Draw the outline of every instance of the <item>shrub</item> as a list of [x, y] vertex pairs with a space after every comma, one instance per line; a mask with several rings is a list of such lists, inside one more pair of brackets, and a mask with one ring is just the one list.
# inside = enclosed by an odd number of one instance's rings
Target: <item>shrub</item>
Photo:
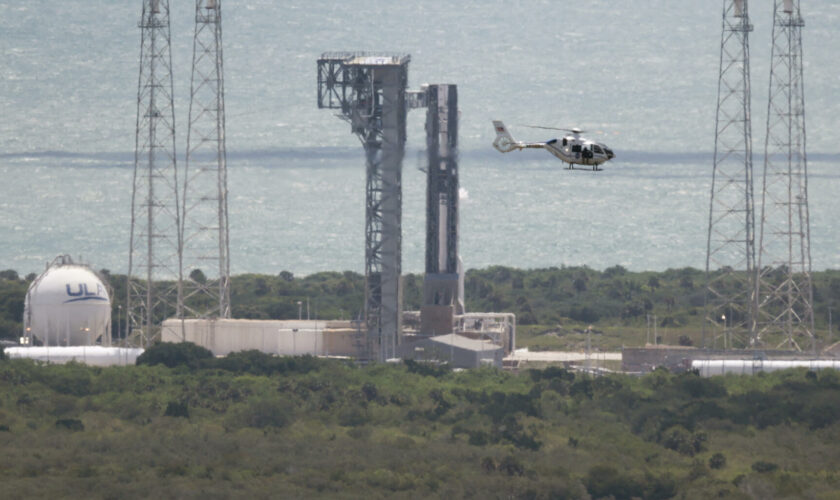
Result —
[[641, 485], [631, 477], [619, 473], [614, 467], [607, 465], [595, 465], [588, 471], [587, 475], [584, 479], [584, 483], [588, 491], [593, 498], [597, 498], [613, 496], [616, 500], [628, 500], [634, 497], [642, 497], [643, 493]]
[[579, 308], [573, 307], [568, 313], [570, 318], [580, 322], [589, 323], [595, 323], [600, 319], [600, 315], [597, 310], [589, 306], [583, 306]]
[[643, 489], [644, 491], [643, 498], [653, 500], [665, 500], [676, 496], [677, 492], [677, 484], [675, 480], [668, 475], [661, 477], [655, 477], [647, 475], [643, 484]]
[[365, 398], [368, 402], [376, 400], [379, 398], [379, 394], [375, 384], [370, 382], [366, 382], [363, 386], [361, 391]]
[[762, 461], [755, 461], [751, 466], [752, 470], [759, 473], [767, 473], [776, 471], [778, 469], [778, 465], [774, 463], [770, 462]]
[[536, 382], [542, 380], [551, 380], [555, 379], [564, 381], [573, 382], [575, 378], [575, 373], [564, 368], [553, 366], [549, 366], [543, 369], [529, 369], [528, 372], [532, 380]]
[[358, 427], [352, 427], [347, 431], [347, 435], [352, 438], [358, 440], [365, 440], [369, 439], [373, 432], [373, 429], [369, 426], [360, 426]]
[[281, 374], [294, 373], [305, 374], [318, 369], [322, 366], [322, 362], [317, 357], [309, 355], [299, 356], [278, 356], [255, 350], [248, 350], [231, 353], [222, 358], [218, 358], [205, 362], [205, 366], [216, 368], [239, 374], [246, 373], [269, 376], [275, 374]]
[[369, 418], [365, 410], [357, 406], [351, 406], [341, 410], [338, 415], [338, 424], [345, 427], [355, 427], [364, 425], [368, 422]]
[[662, 445], [667, 448], [676, 451], [681, 454], [692, 456], [699, 452], [703, 451], [705, 442], [707, 438], [706, 434], [702, 432], [692, 433], [680, 426], [672, 426], [665, 431], [661, 441]]
[[498, 465], [497, 470], [510, 476], [522, 476], [524, 473], [524, 467], [520, 461], [516, 457], [509, 455], [504, 457]]
[[718, 452], [710, 457], [709, 462], [709, 467], [716, 470], [723, 469], [726, 465], [726, 459], [723, 454]]
[[821, 406], [814, 409], [808, 413], [807, 418], [809, 425], [809, 429], [814, 430], [820, 429], [832, 424], [837, 418], [837, 414], [833, 408], [825, 406]]
[[700, 377], [694, 372], [688, 372], [677, 379], [675, 386], [681, 393], [689, 395], [692, 398], [721, 398], [726, 396], [726, 389], [718, 379]]
[[489, 440], [487, 433], [481, 430], [477, 430], [473, 431], [467, 431], [468, 435], [468, 444], [475, 446], [485, 446], [488, 444]]
[[80, 420], [76, 419], [60, 419], [55, 422], [55, 427], [58, 429], [64, 429], [76, 432], [79, 431], [84, 431], [84, 425]]
[[19, 281], [19, 276], [16, 270], [8, 269], [6, 270], [0, 271], [0, 279], [11, 281]]
[[424, 376], [430, 376], [438, 378], [450, 373], [451, 370], [448, 365], [433, 365], [428, 363], [418, 362], [410, 359], [406, 359], [402, 361], [406, 366], [409, 372], [412, 373]]
[[259, 398], [252, 398], [240, 411], [236, 413], [240, 422], [248, 427], [261, 428], [280, 428], [289, 424], [293, 418], [293, 410], [290, 403], [277, 397], [261, 397]]
[[42, 370], [36, 370], [33, 374], [35, 378], [54, 391], [60, 394], [75, 396], [85, 396], [91, 393], [92, 383], [91, 372], [90, 368], [82, 364], [74, 362], [70, 362], [62, 365], [49, 366]]
[[189, 408], [187, 403], [179, 401], [170, 401], [167, 405], [164, 416], [174, 417], [189, 418]]
[[[23, 327], [22, 323], [4, 318], [0, 317], [0, 339], [8, 339], [15, 340], [19, 337]], [[23, 307], [21, 304], [21, 309]]]
[[189, 274], [189, 278], [194, 281], [201, 284], [206, 283], [207, 280], [205, 274], [199, 269], [195, 269]]
[[620, 265], [615, 265], [604, 270], [603, 275], [608, 278], [612, 277], [625, 275], [627, 272], [626, 268]]
[[190, 342], [174, 343], [163, 342], [154, 345], [145, 350], [136, 360], [136, 365], [153, 365], [162, 364], [170, 368], [178, 366], [186, 366], [193, 370], [200, 367], [203, 360], [213, 358], [212, 352], [205, 348]]

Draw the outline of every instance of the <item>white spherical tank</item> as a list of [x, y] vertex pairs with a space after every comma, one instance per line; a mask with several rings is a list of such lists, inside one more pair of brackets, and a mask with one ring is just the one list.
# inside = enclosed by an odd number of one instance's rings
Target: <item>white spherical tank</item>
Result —
[[69, 257], [63, 256], [56, 259], [51, 266], [30, 285], [25, 301], [24, 318], [25, 336], [46, 346], [61, 346], [110, 345], [111, 303], [107, 287], [94, 271], [86, 266], [73, 264]]

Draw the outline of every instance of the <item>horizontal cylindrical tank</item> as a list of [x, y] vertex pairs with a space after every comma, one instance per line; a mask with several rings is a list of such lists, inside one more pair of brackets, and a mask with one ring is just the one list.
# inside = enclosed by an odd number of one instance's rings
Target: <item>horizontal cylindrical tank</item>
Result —
[[25, 299], [24, 312], [24, 337], [30, 339], [31, 344], [40, 343], [46, 346], [76, 346], [101, 344], [110, 345], [111, 303], [107, 287], [95, 272], [86, 266], [74, 264], [68, 256], [63, 256], [56, 259], [30, 286]]
[[62, 364], [72, 361], [93, 366], [119, 366], [134, 365], [137, 359], [145, 350], [138, 348], [124, 348], [93, 346], [76, 346], [74, 347], [11, 347], [4, 350], [5, 354], [12, 359], [30, 359], [55, 364]]
[[813, 371], [824, 369], [840, 369], [840, 360], [755, 360], [733, 359], [697, 359], [691, 361], [691, 368], [699, 371], [700, 375], [705, 377], [728, 374], [739, 374], [750, 375], [760, 372], [768, 372], [794, 368], [806, 368]]

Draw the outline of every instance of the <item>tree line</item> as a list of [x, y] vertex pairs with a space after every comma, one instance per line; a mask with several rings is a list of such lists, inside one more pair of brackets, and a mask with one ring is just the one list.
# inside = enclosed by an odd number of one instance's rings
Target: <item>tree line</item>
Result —
[[[601, 271], [583, 267], [556, 267], [526, 270], [500, 266], [468, 270], [465, 276], [465, 297], [467, 311], [516, 313], [518, 324], [535, 330], [548, 329], [560, 324], [642, 326], [654, 315], [660, 328], [701, 328], [705, 296], [705, 272], [693, 268], [671, 269], [660, 272], [631, 272], [621, 266], [614, 266]], [[298, 278], [286, 270], [277, 275], [243, 274], [231, 277], [232, 317], [246, 319], [297, 319], [299, 315], [315, 319], [356, 319], [361, 317], [364, 298], [364, 276], [354, 272], [322, 272]], [[13, 270], [0, 271], [0, 338], [15, 339], [21, 335], [24, 298], [28, 287], [36, 275], [21, 277]], [[840, 310], [840, 271], [827, 270], [813, 273], [815, 319], [818, 331], [827, 329], [830, 312]], [[100, 270], [113, 289], [112, 312], [115, 335], [125, 331], [126, 314], [117, 307], [125, 304], [126, 276]], [[419, 310], [422, 300], [423, 274], [408, 274], [403, 277], [404, 310]], [[157, 322], [174, 314], [174, 310], [159, 310]], [[169, 285], [161, 283], [161, 290]]]

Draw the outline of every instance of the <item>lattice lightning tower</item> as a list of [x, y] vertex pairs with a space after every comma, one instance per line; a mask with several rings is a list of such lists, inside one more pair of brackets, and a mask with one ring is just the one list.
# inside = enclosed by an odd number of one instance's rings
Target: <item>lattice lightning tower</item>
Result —
[[[169, 0], [143, 0], [141, 22], [141, 46], [137, 106], [135, 163], [133, 183], [131, 227], [127, 293], [127, 318], [130, 335], [139, 337], [140, 344], [145, 346], [155, 334], [154, 323], [175, 312], [177, 301], [178, 264], [180, 224], [177, 186], [178, 182], [175, 148], [175, 129], [170, 44]], [[157, 283], [164, 280], [172, 286]]]
[[703, 342], [706, 348], [706, 328], [712, 326], [716, 332], [722, 332], [724, 348], [735, 337], [751, 337], [755, 307], [754, 281], [755, 259], [755, 234], [750, 97], [749, 34], [752, 30], [748, 10], [748, 0], [723, 0], [723, 13], [714, 160], [711, 194], [707, 249], [705, 315]]
[[761, 342], [779, 335], [784, 339], [781, 344], [799, 350], [798, 339], [807, 339], [815, 349], [808, 204], [805, 120], [801, 30], [803, 26], [798, 0], [775, 0], [774, 15], [762, 199], [761, 227], [757, 289], [759, 299], [756, 341]]
[[221, 0], [196, 0], [194, 44], [186, 159], [184, 174], [182, 221], [181, 285], [179, 289], [179, 313], [183, 317], [230, 318], [229, 242], [223, 69]]

